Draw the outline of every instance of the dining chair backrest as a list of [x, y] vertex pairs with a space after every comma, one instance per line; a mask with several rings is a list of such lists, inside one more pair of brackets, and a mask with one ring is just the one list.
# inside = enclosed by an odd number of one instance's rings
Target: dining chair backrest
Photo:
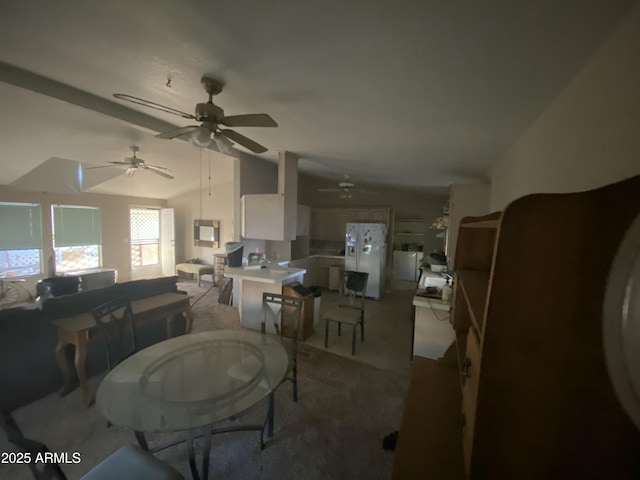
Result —
[[261, 327], [262, 334], [268, 331], [274, 332], [281, 337], [285, 336], [293, 338], [294, 343], [297, 339], [303, 300], [302, 298], [289, 296], [285, 295], [265, 292], [263, 295], [263, 315]]
[[108, 366], [109, 371], [120, 362], [137, 351], [137, 339], [131, 304], [127, 296], [123, 296], [112, 300], [99, 306], [92, 311], [93, 316], [97, 325], [106, 350]]
[[50, 451], [46, 445], [37, 441], [26, 438], [19, 427], [11, 413], [3, 407], [0, 411], [0, 426], [5, 433], [8, 441], [17, 447], [19, 451], [25, 455], [29, 455], [29, 462], [25, 461], [36, 480], [67, 480], [66, 476], [60, 467], [58, 463], [50, 461], [40, 462], [36, 461], [39, 455], [43, 457]]
[[341, 302], [341, 306], [346, 306], [355, 307], [364, 310], [365, 295], [369, 274], [365, 272], [349, 271], [345, 271], [343, 279], [343, 294], [346, 295], [348, 303]]

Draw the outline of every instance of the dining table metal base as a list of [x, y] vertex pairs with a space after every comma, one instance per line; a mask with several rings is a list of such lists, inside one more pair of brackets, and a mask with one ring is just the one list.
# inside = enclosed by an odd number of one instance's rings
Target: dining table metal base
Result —
[[[260, 431], [260, 441], [261, 451], [265, 448], [264, 434], [267, 429], [267, 438], [273, 438], [275, 401], [274, 392], [270, 392], [268, 399], [268, 411], [264, 421], [261, 425], [257, 424], [251, 425], [244, 425], [216, 428], [207, 428], [204, 433], [197, 435], [194, 434], [194, 430], [189, 430], [185, 439], [180, 440], [152, 448], [149, 448], [144, 432], [138, 431], [133, 432], [140, 447], [144, 450], [154, 454], [158, 452], [183, 443], [187, 443], [188, 460], [193, 480], [208, 479], [210, 461], [211, 439], [212, 435], [225, 433], [245, 431]], [[195, 456], [195, 441], [204, 437], [201, 477], [198, 469]]]

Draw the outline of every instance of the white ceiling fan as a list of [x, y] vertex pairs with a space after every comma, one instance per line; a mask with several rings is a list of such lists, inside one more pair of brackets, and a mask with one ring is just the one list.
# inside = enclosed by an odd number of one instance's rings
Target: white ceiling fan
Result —
[[220, 128], [221, 125], [235, 127], [275, 127], [279, 125], [266, 113], [225, 116], [224, 110], [212, 102], [212, 97], [222, 91], [223, 83], [207, 76], [202, 76], [201, 83], [208, 96], [208, 102], [196, 104], [194, 115], [130, 95], [118, 93], [112, 95], [116, 98], [176, 115], [186, 119], [194, 120], [202, 124], [182, 127], [158, 134], [156, 137], [164, 139], [172, 139], [191, 133], [190, 141], [200, 147], [208, 147], [213, 140], [223, 153], [227, 153], [234, 142], [255, 153], [266, 153], [267, 148], [239, 133], [233, 130]]
[[174, 177], [166, 172], [172, 171], [165, 167], [148, 164], [142, 159], [137, 157], [136, 154], [140, 148], [134, 145], [129, 148], [132, 150], [133, 157], [125, 157], [124, 161], [110, 161], [108, 165], [92, 167], [88, 167], [87, 169], [94, 169], [126, 166], [125, 176], [133, 176], [138, 169], [146, 170], [168, 179], [174, 179]]
[[322, 188], [318, 189], [319, 192], [324, 193], [331, 193], [338, 192], [340, 198], [345, 199], [352, 199], [353, 194], [378, 195], [378, 193], [365, 190], [366, 189], [356, 188], [356, 184], [352, 182], [349, 175], [345, 174], [343, 181], [338, 182], [337, 188]]

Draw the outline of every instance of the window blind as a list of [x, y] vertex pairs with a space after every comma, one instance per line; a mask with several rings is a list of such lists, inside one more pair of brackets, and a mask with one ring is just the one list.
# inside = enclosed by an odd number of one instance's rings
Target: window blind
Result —
[[35, 204], [13, 203], [0, 203], [0, 250], [9, 250], [42, 249], [42, 244], [41, 209], [40, 205]]
[[89, 245], [101, 245], [101, 220], [100, 209], [95, 207], [76, 206], [52, 205], [53, 221], [54, 247], [82, 246]]

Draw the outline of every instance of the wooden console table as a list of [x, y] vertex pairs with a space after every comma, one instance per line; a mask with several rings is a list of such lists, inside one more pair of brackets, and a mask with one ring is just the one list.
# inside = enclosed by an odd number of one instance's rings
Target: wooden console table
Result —
[[[56, 358], [64, 379], [63, 387], [59, 392], [61, 396], [68, 394], [74, 387], [73, 375], [66, 358], [65, 351], [70, 344], [75, 346], [74, 364], [83, 396], [84, 403], [88, 406], [92, 404], [94, 399], [88, 387], [85, 367], [87, 342], [92, 338], [96, 326], [93, 314], [85, 313], [58, 319], [52, 322], [58, 329], [59, 340], [56, 349]], [[139, 323], [166, 318], [168, 337], [174, 336], [170, 326], [171, 318], [176, 314], [182, 314], [186, 321], [186, 333], [190, 333], [192, 328], [193, 320], [190, 310], [190, 296], [177, 293], [165, 293], [131, 302], [135, 322]]]

